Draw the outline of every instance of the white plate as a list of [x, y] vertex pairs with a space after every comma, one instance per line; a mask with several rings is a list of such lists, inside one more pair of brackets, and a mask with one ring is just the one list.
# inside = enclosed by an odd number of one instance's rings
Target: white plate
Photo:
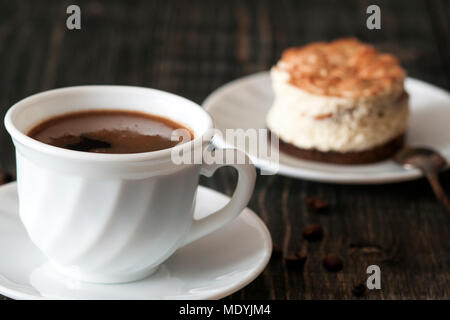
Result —
[[[266, 128], [265, 121], [265, 116], [273, 101], [273, 95], [269, 73], [263, 72], [233, 81], [221, 87], [215, 91], [204, 101], [203, 106], [211, 115], [214, 119], [216, 126], [223, 134], [227, 128], [233, 129]], [[406, 89], [410, 95], [411, 115], [407, 137], [407, 143], [411, 145], [425, 145], [436, 149], [441, 152], [446, 159], [450, 161], [450, 94], [444, 90], [419, 80], [408, 78], [406, 82]], [[405, 170], [390, 160], [368, 165], [335, 165], [297, 159], [280, 152], [279, 159], [279, 173], [288, 176], [323, 182], [353, 184], [372, 184], [405, 181], [420, 177], [421, 173], [417, 170]], [[259, 168], [267, 168], [271, 166], [269, 158], [259, 158], [254, 154], [249, 154], [253, 161]], [[226, 144], [222, 139], [215, 139], [214, 143], [220, 147], [234, 147]]]
[[[0, 294], [17, 299], [218, 299], [234, 293], [252, 281], [263, 271], [269, 260], [272, 248], [271, 237], [265, 225], [254, 212], [246, 208], [239, 217], [228, 225], [217, 231], [180, 249], [160, 267], [156, 273], [144, 280], [122, 284], [107, 285], [86, 283], [70, 280], [54, 272], [45, 261], [39, 250], [31, 243], [22, 224], [19, 219], [16, 183], [11, 183], [0, 188]], [[221, 207], [229, 201], [228, 197], [205, 187], [198, 187], [195, 217], [201, 217]]]

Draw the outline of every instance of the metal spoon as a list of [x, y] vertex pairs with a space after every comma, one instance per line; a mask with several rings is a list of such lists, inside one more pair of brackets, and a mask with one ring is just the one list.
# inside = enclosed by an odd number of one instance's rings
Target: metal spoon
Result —
[[441, 185], [438, 176], [439, 172], [447, 166], [447, 162], [437, 151], [424, 147], [406, 147], [402, 149], [395, 155], [393, 160], [407, 169], [414, 168], [420, 169], [429, 182], [437, 198], [444, 206], [449, 213], [450, 211], [450, 202]]

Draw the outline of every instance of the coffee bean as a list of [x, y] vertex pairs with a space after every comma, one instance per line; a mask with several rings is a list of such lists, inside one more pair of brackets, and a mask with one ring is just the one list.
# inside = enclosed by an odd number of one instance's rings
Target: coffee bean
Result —
[[277, 244], [273, 243], [272, 254], [271, 258], [277, 259], [281, 257], [282, 255], [282, 250]]
[[364, 284], [360, 283], [356, 285], [355, 285], [352, 290], [353, 295], [360, 297], [364, 295], [366, 286]]
[[310, 241], [316, 241], [321, 239], [323, 235], [323, 231], [322, 227], [318, 224], [313, 224], [309, 225], [302, 230], [302, 234], [304, 238]]
[[7, 183], [13, 181], [13, 179], [12, 175], [6, 172], [0, 171], [0, 185], [6, 184]]
[[342, 260], [338, 255], [334, 254], [327, 254], [323, 260], [323, 265], [325, 268], [327, 270], [331, 272], [336, 272], [342, 270], [343, 266], [343, 264]]
[[316, 211], [325, 211], [325, 209], [327, 209], [329, 205], [327, 201], [321, 198], [317, 197], [308, 197], [306, 200], [307, 204], [311, 210]]
[[307, 256], [307, 255], [301, 252], [297, 252], [297, 253], [290, 254], [284, 257], [284, 260], [287, 266], [291, 268], [292, 267], [296, 267], [298, 268], [303, 267], [304, 263], [306, 262]]

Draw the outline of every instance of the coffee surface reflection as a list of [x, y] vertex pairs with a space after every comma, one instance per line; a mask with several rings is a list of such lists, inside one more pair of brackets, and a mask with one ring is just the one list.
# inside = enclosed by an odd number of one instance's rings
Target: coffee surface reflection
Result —
[[195, 138], [192, 131], [175, 121], [162, 117], [141, 112], [116, 110], [90, 110], [86, 111], [65, 114], [51, 118], [35, 126], [28, 132], [28, 136], [41, 142], [54, 146], [72, 150], [88, 152], [120, 154], [148, 152], [171, 148], [181, 141], [172, 141], [171, 137], [174, 130], [183, 129], [188, 133], [184, 135], [183, 143]]

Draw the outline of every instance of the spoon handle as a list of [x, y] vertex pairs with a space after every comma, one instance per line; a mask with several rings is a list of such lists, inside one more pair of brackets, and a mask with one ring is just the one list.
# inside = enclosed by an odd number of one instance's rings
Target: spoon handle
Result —
[[438, 173], [434, 172], [425, 172], [425, 176], [426, 176], [438, 200], [441, 202], [448, 212], [450, 212], [450, 202], [448, 198], [439, 181]]

